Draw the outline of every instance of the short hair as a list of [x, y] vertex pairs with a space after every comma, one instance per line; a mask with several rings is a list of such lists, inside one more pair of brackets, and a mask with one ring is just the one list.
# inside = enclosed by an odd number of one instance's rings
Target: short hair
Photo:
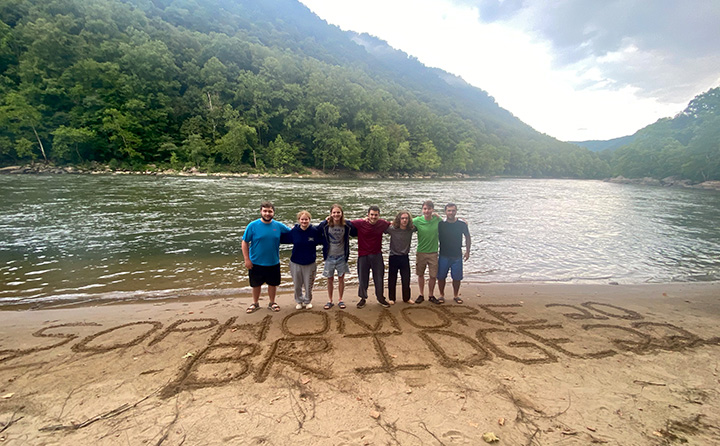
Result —
[[402, 216], [402, 215], [407, 214], [408, 216], [408, 222], [407, 229], [412, 230], [413, 230], [414, 227], [411, 213], [407, 211], [401, 211], [399, 212], [398, 212], [392, 224], [394, 228], [398, 229], [401, 227], [400, 224], [400, 220]]
[[263, 208], [272, 208], [274, 212], [275, 211], [275, 207], [273, 203], [269, 201], [265, 201], [261, 203], [260, 207], [261, 211]]
[[312, 216], [309, 211], [305, 210], [301, 210], [297, 215], [297, 220], [299, 220], [303, 215], [307, 215], [307, 216], [311, 221], [312, 217]]
[[445, 205], [444, 210], [447, 210], [448, 207], [453, 207], [457, 208], [457, 205], [454, 203], [450, 202]]
[[427, 207], [431, 209], [434, 209], [434, 204], [431, 200], [427, 200], [422, 203], [422, 207]]
[[376, 212], [380, 213], [380, 208], [378, 206], [374, 205], [373, 205], [369, 207], [367, 213], [369, 214], [370, 211], [378, 211]]

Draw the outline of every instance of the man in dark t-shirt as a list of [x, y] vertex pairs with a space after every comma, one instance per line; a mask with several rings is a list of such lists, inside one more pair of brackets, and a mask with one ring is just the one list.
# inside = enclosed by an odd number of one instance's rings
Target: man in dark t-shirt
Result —
[[[457, 206], [453, 203], [449, 203], [445, 206], [446, 220], [439, 223], [438, 230], [439, 237], [438, 282], [438, 287], [440, 295], [438, 299], [439, 303], [444, 303], [444, 294], [447, 275], [450, 271], [453, 282], [453, 287], [454, 301], [460, 304], [464, 302], [459, 296], [459, 292], [461, 281], [463, 277], [463, 261], [469, 260], [471, 244], [471, 239], [467, 223], [456, 218]], [[462, 251], [462, 241], [463, 235], [465, 238], [465, 252], [464, 257]]]
[[359, 284], [358, 293], [360, 299], [356, 308], [363, 308], [366, 303], [370, 271], [372, 271], [375, 292], [378, 303], [384, 307], [390, 307], [383, 294], [384, 282], [384, 265], [382, 253], [382, 241], [385, 230], [390, 226], [390, 222], [379, 218], [380, 210], [378, 206], [370, 206], [366, 218], [354, 220], [350, 222], [357, 231], [358, 241], [358, 259], [357, 263]]

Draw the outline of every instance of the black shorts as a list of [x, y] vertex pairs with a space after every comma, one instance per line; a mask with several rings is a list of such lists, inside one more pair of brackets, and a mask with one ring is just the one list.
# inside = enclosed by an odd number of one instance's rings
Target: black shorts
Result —
[[270, 286], [279, 286], [281, 282], [280, 264], [272, 266], [253, 265], [252, 269], [249, 270], [249, 278], [250, 286], [254, 288], [261, 286], [266, 283]]

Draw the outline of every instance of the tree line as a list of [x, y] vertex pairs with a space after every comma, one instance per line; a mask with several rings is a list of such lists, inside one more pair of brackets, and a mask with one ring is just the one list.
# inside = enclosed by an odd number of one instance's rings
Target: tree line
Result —
[[368, 172], [445, 173], [547, 177], [601, 178], [610, 175], [613, 160], [536, 132], [500, 107], [483, 90], [446, 81], [444, 72], [429, 69], [400, 51], [388, 51], [381, 57], [355, 36], [328, 25], [295, 0], [204, 0], [6, 0], [0, 3], [0, 165], [39, 161], [76, 165], [103, 163], [115, 168], [146, 169], [148, 165], [175, 169], [196, 168], [207, 171], [258, 171], [291, 172], [313, 167], [327, 171], [339, 169]]
[[631, 178], [650, 177], [660, 179], [671, 177], [696, 181], [720, 180], [720, 88], [714, 88], [694, 98], [683, 111], [674, 117], [661, 119], [637, 132], [630, 143], [617, 149], [601, 152], [601, 157], [611, 164], [613, 175]]

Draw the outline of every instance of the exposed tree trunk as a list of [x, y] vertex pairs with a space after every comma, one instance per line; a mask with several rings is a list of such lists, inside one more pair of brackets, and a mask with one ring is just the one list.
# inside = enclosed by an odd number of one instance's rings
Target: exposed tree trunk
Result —
[[48, 163], [48, 160], [45, 152], [44, 147], [40, 138], [34, 126], [32, 126], [32, 128], [39, 144], [40, 149], [43, 157], [46, 164]]

